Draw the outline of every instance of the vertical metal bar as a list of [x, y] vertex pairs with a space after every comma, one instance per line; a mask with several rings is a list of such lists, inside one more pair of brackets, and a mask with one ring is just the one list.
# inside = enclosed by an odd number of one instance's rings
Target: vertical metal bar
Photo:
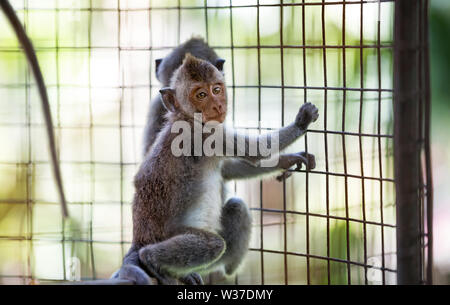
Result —
[[206, 39], [207, 43], [209, 41], [209, 37], [208, 22], [208, 17], [207, 0], [204, 0], [204, 9], [205, 25], [205, 29]]
[[[234, 61], [234, 46], [233, 27], [233, 23], [232, 18], [233, 20], [232, 7], [232, 0], [229, 0], [230, 26], [230, 45], [231, 53], [232, 83], [232, 123], [234, 128], [235, 126], [235, 113], [236, 115], [235, 99], [236, 91]], [[237, 184], [235, 180], [234, 185], [234, 193], [236, 193], [237, 189]], [[236, 273], [236, 284], [238, 284], [238, 276]]]
[[[285, 123], [285, 114], [284, 116], [285, 109], [285, 105], [284, 82], [284, 60], [283, 25], [284, 20], [283, 19], [283, 0], [281, 0], [280, 5], [280, 49], [281, 71], [281, 102], [282, 104], [281, 115], [282, 127]], [[287, 218], [286, 209], [287, 211], [286, 202], [286, 180], [284, 179], [282, 180], [283, 186], [283, 218], [284, 224], [283, 228], [284, 242], [284, 276], [285, 284], [288, 285], [288, 273], [287, 250]]]
[[[310, 230], [309, 217], [309, 173], [310, 172], [306, 171], [305, 178], [305, 186], [306, 190], [305, 194], [306, 200], [305, 208], [306, 214], [306, 261], [307, 281], [308, 286], [311, 284], [310, 267], [310, 249], [309, 228]], [[303, 48], [303, 75], [304, 97], [304, 103], [308, 102], [307, 101], [307, 84], [306, 61], [306, 48]], [[306, 19], [305, 10], [306, 6], [305, 5], [305, 0], [302, 0], [302, 45], [305, 46], [305, 17]], [[304, 136], [305, 140], [305, 151], [308, 152], [308, 142], [307, 138], [308, 134], [306, 132]]]
[[178, 20], [177, 37], [177, 44], [179, 45], [181, 42], [181, 0], [178, 0], [177, 6]]
[[[365, 282], [366, 286], [368, 284], [367, 271], [367, 229], [366, 216], [365, 193], [364, 164], [362, 138], [359, 134], [359, 147], [360, 159], [361, 183], [362, 196], [361, 201], [362, 206], [363, 228], [364, 266]], [[360, 72], [360, 88], [363, 89], [364, 87], [364, 69], [363, 44], [364, 39], [363, 32], [363, 17], [364, 5], [365, 4], [361, 3], [360, 10]], [[359, 119], [358, 128], [358, 133], [361, 134], [362, 132], [362, 118], [363, 110], [364, 90], [360, 90], [360, 95]]]
[[[121, 28], [122, 24], [121, 19], [121, 11], [119, 6], [118, 19], [118, 31], [117, 35], [118, 47], [118, 68], [119, 78], [121, 85], [121, 91], [119, 103], [119, 138], [120, 172], [120, 237], [121, 250], [122, 256], [124, 253], [124, 218], [123, 216], [124, 204], [123, 181], [124, 175], [123, 148], [123, 102], [125, 90], [125, 82], [124, 71], [121, 64], [121, 54], [122, 50], [121, 45]], [[128, 10], [124, 10], [125, 22], [128, 22], [129, 14]]]
[[88, 78], [89, 112], [89, 123], [90, 146], [90, 163], [91, 185], [91, 194], [89, 222], [89, 251], [92, 270], [93, 279], [97, 278], [96, 277], [96, 273], [94, 253], [93, 246], [93, 229], [92, 225], [93, 219], [93, 205], [95, 197], [95, 172], [94, 151], [93, 147], [94, 143], [93, 128], [93, 118], [92, 95], [91, 72], [91, 59], [92, 49], [91, 45], [92, 27], [92, 0], [90, 0], [89, 4], [88, 27]]
[[[420, 137], [420, 145], [422, 145], [424, 140], [423, 124], [424, 118], [424, 86], [423, 59], [423, 16], [422, 12], [423, 8], [423, 1], [421, 1], [419, 11], [418, 17], [419, 23], [419, 63], [418, 67], [419, 71], [419, 85], [418, 89], [419, 107], [419, 117], [418, 126]], [[419, 187], [420, 207], [419, 219], [420, 227], [420, 236], [421, 248], [420, 259], [422, 263], [421, 270], [421, 278], [424, 279], [425, 245], [425, 231], [424, 227], [425, 225], [424, 220], [425, 210], [425, 198], [424, 194], [425, 190], [425, 185], [424, 176], [421, 164], [419, 167], [419, 179], [418, 183]]]
[[[261, 66], [260, 31], [260, 5], [258, 0], [257, 3], [257, 50], [258, 72], [258, 131], [261, 132]], [[261, 259], [261, 284], [264, 285], [264, 246], [263, 213], [264, 215], [263, 208], [263, 199], [262, 197], [263, 193], [263, 189], [262, 182], [260, 179], [259, 183], [260, 201], [260, 243], [261, 249], [260, 253]]]
[[[346, 145], [345, 138], [345, 134], [342, 134], [343, 163], [344, 175], [345, 186], [344, 191], [345, 207], [346, 221], [346, 248], [347, 270], [347, 280], [348, 284], [351, 284], [351, 279], [350, 252], [350, 232], [349, 217], [348, 194], [348, 188], [347, 165]], [[346, 9], [346, 4], [344, 0], [342, 6], [343, 11], [342, 18], [342, 44], [343, 46], [342, 50], [343, 78], [343, 97], [342, 120], [342, 132], [345, 132], [346, 110], [346, 106], [347, 92], [345, 88], [347, 87], [346, 76], [346, 50], [345, 46], [346, 44], [345, 35], [346, 29], [345, 25]]]
[[[377, 32], [377, 61], [378, 83], [378, 111], [377, 130], [377, 134], [380, 135], [381, 133], [381, 90], [382, 86], [381, 75], [381, 24], [380, 19], [381, 3], [382, 2], [378, 1], [378, 9]], [[383, 195], [383, 182], [379, 181], [380, 186], [379, 190], [380, 202], [380, 216], [381, 228], [380, 226], [381, 234], [381, 244], [382, 258], [381, 256], [382, 264], [382, 284], [385, 285], [385, 267], [384, 230], [384, 226]], [[382, 161], [383, 156], [381, 146], [381, 137], [378, 137], [378, 150], [379, 172], [379, 176], [381, 179], [383, 178]]]
[[[323, 57], [323, 65], [324, 87], [324, 131], [327, 131], [327, 106], [328, 102], [327, 99], [328, 93], [327, 89], [328, 85], [327, 78], [326, 48], [325, 22], [325, 3], [326, 2], [322, 1], [321, 20], [322, 31]], [[327, 134], [328, 133], [324, 132], [325, 161], [326, 177], [326, 218], [327, 246], [327, 258], [331, 257], [330, 256], [330, 221], [329, 214], [330, 216], [329, 201], [329, 171], [328, 148], [328, 143]], [[329, 285], [331, 282], [330, 265], [330, 261], [331, 260], [327, 259], [327, 281]]]
[[[235, 75], [234, 54], [234, 46], [233, 25], [233, 21], [232, 4], [232, 0], [229, 0], [230, 23], [230, 41], [231, 47], [230, 45], [231, 51], [231, 58], [232, 78], [232, 104], [233, 110], [232, 115], [233, 127], [235, 127], [235, 112], [236, 114], [235, 107], [235, 91], [236, 86], [235, 81]], [[236, 185], [235, 183], [235, 187], [236, 189]]]
[[420, 205], [420, 200], [418, 192], [419, 187], [418, 183], [419, 179], [420, 153], [418, 122], [418, 100], [417, 96], [418, 80], [418, 51], [419, 39], [418, 14], [420, 6], [420, 0], [396, 0], [395, 5], [395, 24], [394, 37], [395, 41], [394, 56], [394, 165], [396, 185], [397, 248], [397, 284], [420, 284], [422, 280], [420, 274], [421, 265], [420, 256], [420, 225], [419, 221]]
[[425, 0], [424, 11], [423, 13], [424, 17], [424, 34], [423, 41], [424, 47], [423, 54], [424, 58], [425, 92], [425, 123], [424, 130], [425, 144], [424, 142], [425, 150], [426, 180], [426, 200], [427, 222], [427, 258], [426, 283], [429, 285], [433, 284], [433, 276], [432, 272], [433, 268], [433, 188], [431, 155], [430, 142], [431, 95], [430, 82], [430, 77], [429, 40], [428, 15], [429, 1]]
[[[155, 73], [155, 77], [156, 75], [156, 67], [154, 67], [155, 63], [153, 59], [153, 46], [152, 21], [152, 17], [154, 12], [152, 10], [152, 0], [149, 0], [149, 6], [148, 15], [149, 19], [148, 23], [149, 27], [149, 54], [150, 52], [149, 67], [150, 71], [149, 76], [149, 84], [148, 91], [149, 89], [150, 104], [152, 101], [152, 73]], [[133, 126], [134, 124], [134, 109], [133, 111]], [[135, 161], [140, 160], [136, 155]], [[135, 133], [134, 129], [133, 132], [133, 138], [135, 134]], [[136, 166], [135, 165], [134, 172], [136, 172]]]
[[[56, 79], [57, 101], [57, 124], [58, 138], [61, 139], [61, 108], [60, 101], [61, 97], [60, 88], [59, 53], [60, 51], [59, 44], [59, 16], [60, 12], [59, 7], [55, 7], [55, 47], [56, 75]], [[62, 247], [62, 261], [63, 277], [66, 281], [66, 269], [65, 263], [66, 259], [65, 250], [65, 219], [66, 218], [62, 217], [61, 222], [62, 227], [61, 229], [62, 239], [61, 243]], [[60, 152], [58, 149], [57, 153], [58, 161], [60, 160]]]
[[[30, 70], [28, 66], [26, 66], [25, 75], [25, 79], [26, 115], [28, 146], [28, 152], [27, 150], [28, 157], [26, 169], [26, 192], [27, 214], [27, 219], [28, 229], [30, 232], [27, 237], [28, 241], [27, 242], [28, 249], [27, 262], [27, 276], [30, 276], [30, 281], [33, 281], [33, 272], [32, 263], [31, 256], [32, 258], [33, 240], [32, 228], [33, 210], [32, 186], [33, 180], [33, 163], [31, 159], [31, 111], [30, 88]], [[24, 31], [27, 32], [28, 14], [28, 0], [24, 0]], [[23, 283], [28, 284], [25, 280], [26, 276]]]

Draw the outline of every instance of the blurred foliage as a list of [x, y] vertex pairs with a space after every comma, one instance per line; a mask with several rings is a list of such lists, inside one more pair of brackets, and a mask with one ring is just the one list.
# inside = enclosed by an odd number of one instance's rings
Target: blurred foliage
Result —
[[450, 31], [450, 6], [446, 9], [434, 3], [435, 1], [431, 1], [432, 5], [430, 11], [430, 44], [431, 76], [431, 80], [433, 104], [433, 116], [439, 119], [447, 120], [450, 113], [450, 92], [449, 88], [450, 72], [450, 41], [449, 37]]
[[430, 48], [432, 101], [432, 116], [431, 123], [433, 175], [434, 183], [434, 239], [435, 283], [447, 284], [450, 283], [450, 245], [448, 242], [448, 238], [450, 231], [450, 190], [448, 186], [450, 182], [450, 141], [449, 128], [450, 106], [450, 91], [449, 87], [450, 73], [450, 1], [444, 0], [432, 0], [430, 3]]

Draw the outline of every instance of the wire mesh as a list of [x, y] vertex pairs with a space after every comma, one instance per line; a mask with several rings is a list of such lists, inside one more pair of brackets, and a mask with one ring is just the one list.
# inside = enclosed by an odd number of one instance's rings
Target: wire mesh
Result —
[[[149, 100], [158, 93], [159, 85], [154, 74], [153, 62], [193, 35], [200, 35], [226, 60], [225, 69], [230, 99], [229, 120], [236, 128], [256, 133], [278, 128], [292, 121], [300, 105], [307, 101], [318, 105], [320, 117], [304, 137], [289, 148], [290, 152], [304, 150], [316, 155], [317, 168], [311, 171], [293, 170], [293, 176], [281, 183], [273, 179], [232, 182], [232, 190], [249, 204], [253, 218], [253, 233], [248, 257], [236, 277], [225, 281], [242, 284], [396, 284], [396, 214], [393, 157], [393, 0], [339, 1], [277, 1], [273, 0], [159, 1], [42, 1], [21, 0], [12, 2], [35, 46], [46, 80], [53, 112], [61, 166], [71, 218], [67, 221], [61, 217], [46, 150], [42, 143], [43, 127], [36, 101], [35, 84], [13, 37], [5, 30], [0, 35], [0, 64], [5, 71], [0, 78], [0, 98], [5, 110], [0, 111], [0, 133], [3, 143], [11, 143], [11, 149], [0, 154], [0, 178], [6, 189], [0, 195], [0, 283], [23, 283], [68, 280], [73, 276], [70, 264], [73, 257], [79, 259], [81, 279], [107, 278], [117, 269], [131, 242], [131, 204], [133, 192], [132, 179], [141, 159], [141, 138]], [[217, 283], [225, 280], [211, 277], [210, 282]]]

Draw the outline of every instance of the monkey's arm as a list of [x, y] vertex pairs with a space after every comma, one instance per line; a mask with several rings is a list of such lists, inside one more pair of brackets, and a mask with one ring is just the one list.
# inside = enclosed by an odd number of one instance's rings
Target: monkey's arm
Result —
[[267, 167], [256, 166], [243, 159], [226, 159], [223, 164], [222, 169], [222, 177], [226, 180], [244, 179], [256, 177], [264, 175], [279, 174], [283, 171], [297, 164], [300, 168], [302, 163], [306, 165], [307, 170], [315, 169], [315, 159], [314, 155], [303, 152], [299, 153], [289, 154], [283, 154], [279, 156], [279, 160], [277, 166]]
[[[225, 129], [225, 138], [228, 156], [230, 146], [232, 147], [234, 156], [241, 157], [252, 162], [258, 161], [258, 160], [269, 157], [269, 153], [272, 155], [284, 149], [295, 141], [299, 137], [305, 133], [310, 123], [316, 121], [318, 117], [318, 109], [312, 103], [304, 103], [301, 107], [296, 117], [295, 121], [287, 126], [270, 133], [264, 134], [257, 136], [252, 136], [240, 134], [236, 131], [232, 129]], [[262, 147], [267, 150], [269, 150], [262, 154], [261, 148]]]
[[318, 117], [318, 110], [316, 106], [308, 102], [301, 106], [297, 115], [294, 122], [289, 125], [269, 134], [272, 139], [274, 135], [278, 135], [279, 141], [279, 151], [283, 150], [291, 144], [298, 138], [304, 134], [305, 134], [308, 128], [309, 124], [316, 121]]
[[144, 130], [143, 145], [143, 156], [147, 153], [154, 142], [163, 125], [165, 120], [164, 117], [166, 110], [162, 104], [160, 94], [151, 100], [149, 109], [147, 117], [147, 122]]
[[245, 160], [241, 159], [236, 159], [226, 159], [223, 164], [221, 172], [222, 172], [222, 177], [226, 180], [230, 180], [251, 178], [263, 175], [276, 173], [280, 173], [283, 169], [276, 167], [262, 167], [254, 165]]

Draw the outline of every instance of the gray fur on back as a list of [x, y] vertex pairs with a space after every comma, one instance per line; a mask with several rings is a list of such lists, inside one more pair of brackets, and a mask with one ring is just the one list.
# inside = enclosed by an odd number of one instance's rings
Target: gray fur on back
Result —
[[156, 74], [157, 78], [162, 84], [164, 86], [169, 86], [171, 77], [172, 77], [174, 71], [181, 65], [186, 53], [190, 53], [194, 56], [198, 58], [206, 60], [214, 64], [218, 58], [218, 56], [214, 50], [208, 46], [208, 44], [201, 38], [193, 37], [173, 50], [170, 54], [163, 59], [160, 65]]

